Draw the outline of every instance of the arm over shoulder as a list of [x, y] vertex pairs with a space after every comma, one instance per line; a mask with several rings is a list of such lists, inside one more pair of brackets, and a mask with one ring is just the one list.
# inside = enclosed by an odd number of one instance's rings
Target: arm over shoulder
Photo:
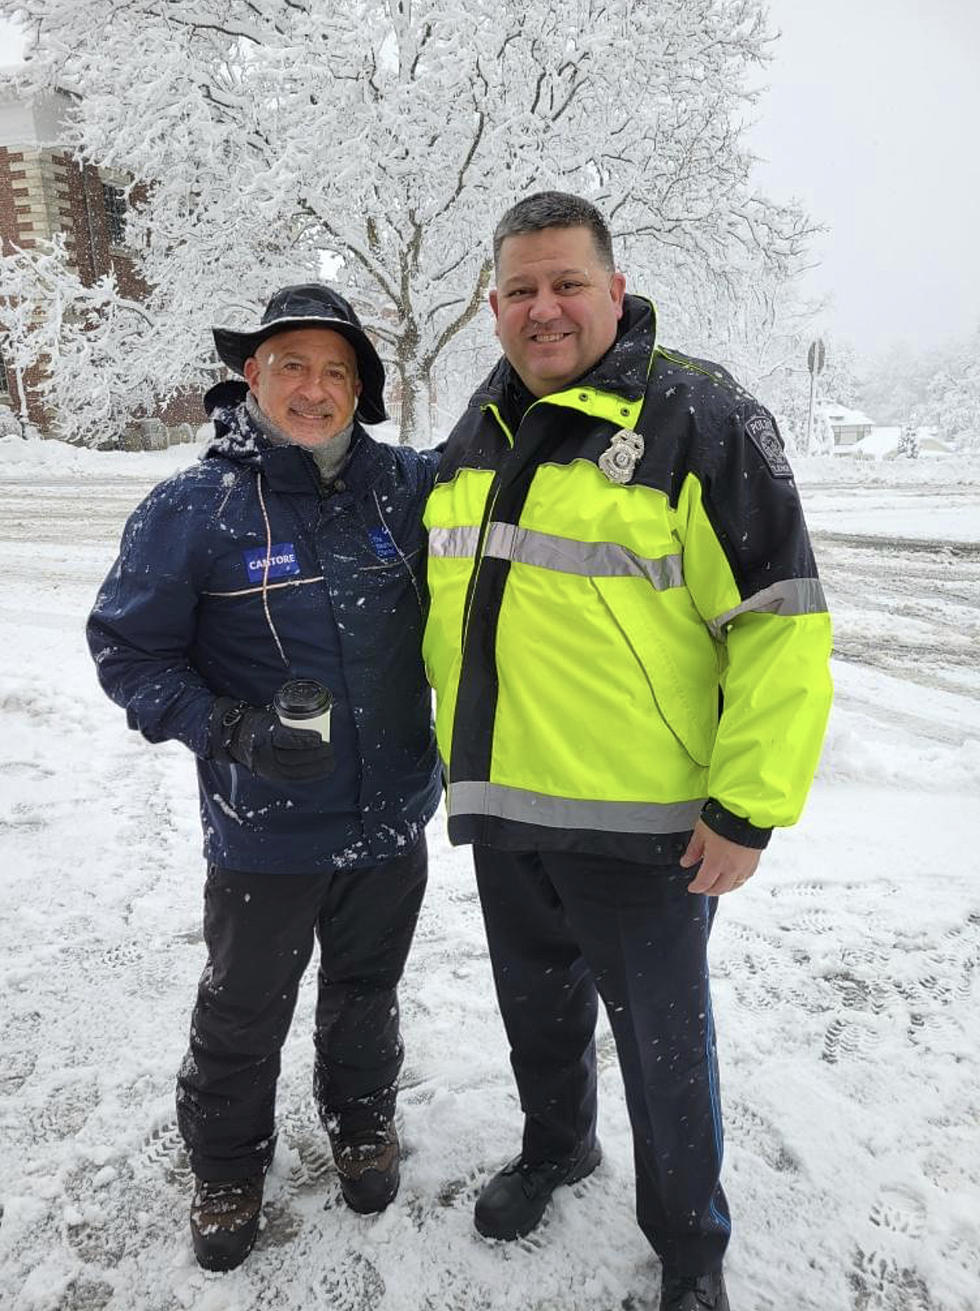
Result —
[[413, 480], [416, 489], [423, 505], [431, 491], [438, 473], [439, 465], [446, 443], [444, 442], [435, 447], [422, 450], [407, 446], [396, 447], [396, 458], [404, 476]]

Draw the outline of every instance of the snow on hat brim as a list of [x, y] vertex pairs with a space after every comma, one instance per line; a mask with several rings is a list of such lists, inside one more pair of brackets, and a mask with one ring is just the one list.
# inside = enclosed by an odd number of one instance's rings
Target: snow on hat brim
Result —
[[[344, 319], [327, 315], [303, 314], [273, 319], [250, 333], [216, 327], [212, 329], [216, 349], [220, 359], [233, 372], [243, 376], [245, 361], [253, 356], [261, 343], [278, 333], [294, 329], [321, 327], [334, 331], [349, 341], [355, 352], [360, 382], [362, 388], [355, 414], [362, 423], [373, 424], [383, 422], [387, 417], [384, 402], [385, 373], [382, 363], [373, 345], [361, 327]], [[328, 293], [332, 299], [340, 300], [335, 293]]]

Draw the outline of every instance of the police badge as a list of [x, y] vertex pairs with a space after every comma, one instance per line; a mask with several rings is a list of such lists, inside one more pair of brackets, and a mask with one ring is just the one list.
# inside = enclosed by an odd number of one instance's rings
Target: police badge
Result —
[[644, 452], [644, 441], [640, 435], [628, 429], [621, 429], [614, 434], [608, 448], [599, 456], [598, 467], [611, 482], [618, 484], [627, 484], [632, 479], [637, 461], [641, 458]]

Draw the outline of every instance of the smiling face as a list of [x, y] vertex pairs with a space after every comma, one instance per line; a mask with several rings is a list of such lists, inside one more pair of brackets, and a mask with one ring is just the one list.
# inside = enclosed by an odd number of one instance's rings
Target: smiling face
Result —
[[490, 303], [497, 320], [496, 331], [505, 354], [532, 394], [541, 397], [563, 389], [590, 369], [613, 344], [623, 307], [625, 276], [606, 268], [598, 255], [590, 230], [583, 226], [546, 228], [505, 238], [500, 249], [496, 288], [490, 292]]
[[322, 445], [347, 427], [353, 416], [361, 390], [354, 349], [344, 336], [326, 328], [299, 328], [275, 334], [260, 345], [255, 355], [245, 361], [244, 374], [260, 408], [276, 426], [300, 446], [311, 447]]

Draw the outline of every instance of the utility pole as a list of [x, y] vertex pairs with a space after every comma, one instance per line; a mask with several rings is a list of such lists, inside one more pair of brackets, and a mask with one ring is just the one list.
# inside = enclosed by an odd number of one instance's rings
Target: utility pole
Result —
[[817, 376], [823, 371], [825, 364], [825, 348], [822, 340], [818, 339], [810, 344], [807, 356], [807, 362], [810, 375], [810, 390], [805, 447], [805, 454], [810, 455], [811, 447], [815, 404]]

